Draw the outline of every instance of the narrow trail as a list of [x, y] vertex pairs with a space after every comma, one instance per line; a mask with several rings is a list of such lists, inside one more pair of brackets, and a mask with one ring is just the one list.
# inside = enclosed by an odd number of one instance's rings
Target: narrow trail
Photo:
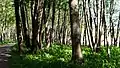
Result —
[[8, 63], [8, 57], [12, 56], [9, 54], [10, 50], [10, 47], [12, 46], [6, 45], [2, 46], [0, 46], [0, 68], [9, 68]]

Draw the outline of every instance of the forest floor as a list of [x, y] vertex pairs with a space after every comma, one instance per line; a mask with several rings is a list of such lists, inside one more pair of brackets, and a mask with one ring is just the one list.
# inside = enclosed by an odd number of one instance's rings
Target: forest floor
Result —
[[[15, 45], [10, 48], [12, 50], [7, 52], [10, 52], [11, 57], [8, 58], [9, 64], [9, 68], [120, 68], [120, 48], [116, 47], [109, 47], [110, 49], [110, 54], [108, 58], [107, 47], [102, 47], [101, 45], [100, 50], [100, 51], [96, 53], [97, 52], [93, 52], [91, 48], [85, 47], [81, 47], [83, 56], [84, 58], [84, 62], [83, 64], [75, 63], [71, 62], [72, 54], [71, 56], [72, 52], [72, 47], [68, 45], [61, 45], [53, 44], [52, 47], [46, 49], [40, 50], [37, 52], [37, 54], [28, 53], [28, 52], [24, 50], [24, 53], [20, 56], [18, 51], [18, 47], [19, 46]], [[0, 67], [1, 68], [7, 68], [5, 67]], [[5, 49], [7, 49], [6, 46]]]
[[3, 45], [1, 46], [0, 47], [0, 68], [9, 68], [8, 59], [11, 55], [9, 54], [10, 52], [10, 47], [12, 46], [8, 45]]

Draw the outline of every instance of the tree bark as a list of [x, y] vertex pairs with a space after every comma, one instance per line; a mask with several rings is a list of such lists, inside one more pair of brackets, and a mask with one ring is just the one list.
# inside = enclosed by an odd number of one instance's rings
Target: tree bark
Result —
[[50, 33], [50, 46], [52, 46], [52, 44], [54, 41], [54, 26], [55, 14], [55, 0], [52, 0], [53, 3], [52, 8], [52, 29]]
[[[33, 10], [30, 11], [33, 11], [31, 12], [32, 14], [32, 48], [31, 48], [33, 52], [36, 52], [39, 46], [40, 49], [41, 47], [39, 44], [39, 40], [40, 42], [39, 37], [39, 33], [40, 29], [39, 31], [41, 19], [42, 18], [43, 8], [43, 0], [35, 0], [34, 13]], [[31, 4], [31, 10], [33, 8], [33, 5]]]
[[72, 60], [76, 62], [77, 61], [81, 62], [83, 58], [80, 45], [80, 27], [79, 18], [78, 5], [78, 0], [69, 0], [70, 12], [70, 17], [71, 27], [71, 31], [72, 45]]
[[28, 28], [27, 19], [25, 9], [26, 4], [25, 0], [21, 0], [20, 9], [21, 7], [21, 15], [23, 27], [23, 33], [24, 31], [23, 36], [23, 37], [25, 44], [27, 47], [28, 48], [30, 48], [30, 40]]
[[19, 49], [19, 53], [22, 54], [22, 46], [23, 42], [22, 35], [22, 25], [20, 20], [19, 7], [20, 9], [19, 4], [20, 6], [20, 1], [18, 0], [14, 0], [15, 10], [16, 22], [17, 35], [18, 45]]

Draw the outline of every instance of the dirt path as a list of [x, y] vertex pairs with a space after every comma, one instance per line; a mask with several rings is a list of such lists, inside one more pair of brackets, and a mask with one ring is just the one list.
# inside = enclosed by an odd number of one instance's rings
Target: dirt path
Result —
[[4, 46], [0, 46], [0, 68], [9, 68], [8, 63], [8, 57], [10, 57], [9, 52], [10, 52], [10, 48], [11, 46], [6, 45]]

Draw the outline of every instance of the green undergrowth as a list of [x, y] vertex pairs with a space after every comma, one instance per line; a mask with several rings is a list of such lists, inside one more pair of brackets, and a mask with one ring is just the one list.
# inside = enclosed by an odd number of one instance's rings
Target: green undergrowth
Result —
[[110, 58], [108, 58], [106, 49], [105, 47], [101, 47], [100, 52], [97, 53], [93, 52], [92, 51], [90, 48], [86, 47], [82, 47], [82, 51], [84, 59], [84, 63], [80, 65], [81, 64], [72, 64], [74, 63], [70, 62], [71, 58], [71, 55], [72, 51], [70, 46], [62, 45], [54, 45], [48, 49], [41, 50], [36, 54], [25, 54], [22, 56], [20, 56], [16, 53], [18, 52], [12, 51], [11, 54], [12, 55], [9, 59], [10, 68], [120, 68], [120, 48], [115, 47], [111, 47], [110, 50]]
[[5, 40], [1, 42], [0, 41], [0, 45], [4, 45], [10, 43], [15, 43], [15, 41], [9, 40]]

